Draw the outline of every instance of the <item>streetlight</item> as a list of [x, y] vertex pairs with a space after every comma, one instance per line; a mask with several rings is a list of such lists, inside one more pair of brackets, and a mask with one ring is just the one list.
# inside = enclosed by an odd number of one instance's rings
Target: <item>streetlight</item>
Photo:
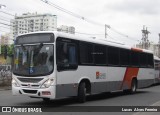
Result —
[[0, 9], [4, 8], [5, 6], [6, 8], [6, 5], [0, 4]]

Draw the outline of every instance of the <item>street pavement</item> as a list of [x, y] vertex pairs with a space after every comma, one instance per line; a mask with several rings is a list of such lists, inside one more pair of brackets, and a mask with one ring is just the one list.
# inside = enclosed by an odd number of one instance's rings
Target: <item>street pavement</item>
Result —
[[[138, 89], [138, 91], [137, 93], [132, 95], [128, 94], [124, 94], [123, 92], [116, 92], [111, 94], [105, 95], [107, 94], [102, 94], [90, 96], [87, 97], [87, 102], [82, 104], [78, 103], [77, 102], [75, 98], [67, 98], [63, 99], [53, 100], [49, 103], [46, 103], [41, 100], [43, 99], [32, 98], [25, 96], [12, 96], [11, 90], [9, 90], [10, 88], [7, 89], [7, 90], [0, 88], [0, 106], [37, 106], [41, 105], [42, 107], [48, 105], [48, 112], [56, 107], [60, 108], [64, 106], [160, 106], [160, 85], [156, 85], [158, 86], [154, 86], [142, 89]], [[115, 114], [128, 115], [159, 115], [160, 113], [156, 112], [107, 112], [107, 115], [108, 114], [117, 115]], [[72, 115], [74, 114], [79, 115], [82, 113], [77, 112], [56, 112], [56, 115]], [[98, 113], [96, 112], [92, 112], [84, 113], [83, 111], [83, 114], [89, 115], [91, 114], [93, 115]], [[104, 114], [106, 114], [106, 113], [102, 112], [98, 112], [99, 115]], [[50, 115], [52, 113], [42, 113]]]

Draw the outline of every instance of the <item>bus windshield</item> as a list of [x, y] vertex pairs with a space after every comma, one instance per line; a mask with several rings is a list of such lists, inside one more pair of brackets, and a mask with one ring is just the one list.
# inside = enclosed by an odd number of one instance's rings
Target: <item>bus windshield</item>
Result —
[[37, 76], [50, 74], [53, 70], [54, 60], [53, 46], [54, 48], [53, 44], [41, 44], [43, 43], [36, 45], [26, 45], [16, 46], [15, 49], [14, 60], [14, 64], [13, 73], [18, 75], [25, 76]]

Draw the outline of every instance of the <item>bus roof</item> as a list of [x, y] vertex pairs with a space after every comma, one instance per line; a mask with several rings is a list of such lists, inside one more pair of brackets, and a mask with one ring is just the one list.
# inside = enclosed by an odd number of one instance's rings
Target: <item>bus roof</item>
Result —
[[53, 33], [55, 36], [55, 38], [60, 37], [68, 38], [77, 40], [89, 42], [93, 43], [97, 43], [99, 44], [111, 46], [115, 47], [119, 47], [120, 48], [132, 50], [140, 52], [144, 52], [153, 54], [153, 52], [149, 50], [137, 48], [134, 48], [130, 46], [123, 43], [118, 42], [110, 40], [108, 40], [104, 38], [100, 39], [102, 38], [93, 38], [80, 35], [76, 35], [62, 32], [54, 31], [36, 31], [38, 32], [33, 32], [24, 34], [17, 36], [17, 37], [25, 35], [28, 35], [42, 33]]
[[154, 60], [156, 60], [160, 61], [160, 58], [156, 56], [154, 56]]

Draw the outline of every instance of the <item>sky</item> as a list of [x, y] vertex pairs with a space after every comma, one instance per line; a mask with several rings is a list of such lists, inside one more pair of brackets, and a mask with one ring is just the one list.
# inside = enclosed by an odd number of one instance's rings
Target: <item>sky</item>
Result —
[[[59, 10], [45, 3], [40, 0], [0, 0], [0, 4], [7, 6], [5, 8], [1, 8], [0, 11], [4, 11], [11, 14], [18, 16], [28, 12], [33, 13], [37, 12], [38, 14], [49, 13], [57, 15], [58, 19], [57, 22], [58, 26], [63, 25], [74, 26], [77, 32], [92, 34], [94, 35], [87, 35], [88, 37], [104, 38], [105, 24], [109, 25], [112, 29], [107, 29], [107, 35], [108, 33], [107, 39], [111, 39], [120, 42], [122, 42], [128, 45], [134, 45], [140, 42], [142, 38], [142, 34], [141, 30], [143, 29], [143, 25], [145, 25], [150, 33], [149, 36], [149, 40], [155, 43], [158, 43], [159, 38], [158, 34], [160, 33], [160, 22], [159, 24], [160, 16], [160, 0], [47, 0], [59, 6], [83, 17], [89, 21], [84, 20], [74, 17]], [[7, 23], [9, 24], [9, 20], [15, 17], [0, 12], [0, 22]], [[0, 34], [3, 34], [10, 31], [6, 28], [7, 26], [0, 24]], [[118, 33], [114, 32], [113, 30], [117, 31]]]

